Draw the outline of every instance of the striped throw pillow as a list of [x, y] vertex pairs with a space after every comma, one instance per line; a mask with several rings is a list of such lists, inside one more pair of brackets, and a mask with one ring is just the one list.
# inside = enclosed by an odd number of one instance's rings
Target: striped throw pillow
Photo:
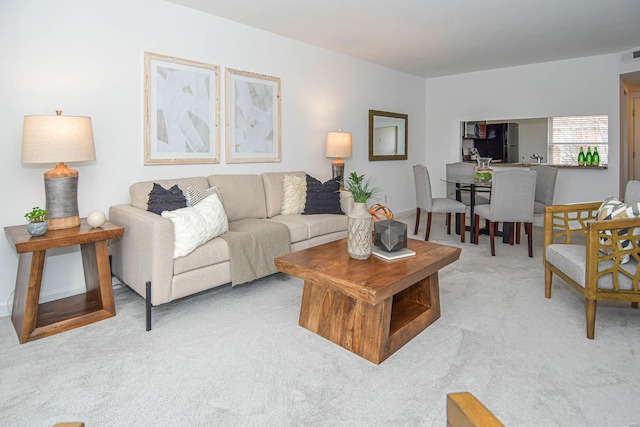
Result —
[[[596, 220], [601, 221], [617, 219], [635, 218], [640, 217], [640, 203], [624, 203], [613, 197], [610, 197], [604, 200], [597, 213]], [[627, 239], [624, 239], [619, 241], [620, 250], [627, 250], [633, 247], [631, 240]], [[630, 234], [628, 229], [622, 229], [617, 232], [618, 236], [627, 236]], [[640, 228], [634, 228], [631, 233], [632, 236], [640, 235]], [[621, 264], [628, 262], [630, 258], [629, 254], [625, 254], [623, 259], [621, 260]], [[613, 233], [609, 230], [605, 230], [605, 234], [611, 236]], [[601, 239], [601, 244], [607, 244], [607, 239]]]
[[195, 206], [209, 196], [213, 194], [217, 194], [221, 201], [222, 199], [221, 194], [218, 187], [211, 187], [207, 189], [197, 189], [199, 188], [188, 187], [186, 200], [187, 202], [187, 206]]

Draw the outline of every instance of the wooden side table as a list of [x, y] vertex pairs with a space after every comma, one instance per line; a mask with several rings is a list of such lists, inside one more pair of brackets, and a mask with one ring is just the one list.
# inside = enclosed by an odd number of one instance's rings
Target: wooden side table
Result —
[[[33, 237], [28, 234], [26, 225], [8, 227], [4, 228], [8, 241], [14, 246], [19, 256], [19, 260], [12, 314], [12, 320], [20, 342], [23, 343], [52, 335], [115, 316], [115, 309], [107, 244], [107, 240], [122, 237], [124, 228], [107, 221], [101, 228], [91, 228], [83, 217], [80, 227], [57, 230], [50, 230], [43, 236]], [[39, 304], [46, 250], [80, 244], [85, 279], [86, 293]]]

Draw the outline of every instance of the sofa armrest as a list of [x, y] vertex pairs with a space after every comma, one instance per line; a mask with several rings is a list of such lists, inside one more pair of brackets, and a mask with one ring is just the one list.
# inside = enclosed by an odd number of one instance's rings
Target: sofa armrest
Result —
[[340, 207], [342, 211], [345, 215], [349, 215], [354, 205], [354, 200], [352, 195], [350, 191], [344, 190], [340, 190]]
[[114, 240], [111, 245], [112, 263], [112, 271], [114, 275], [142, 296], [145, 297], [145, 283], [150, 280], [152, 284], [152, 304], [157, 305], [172, 301], [171, 287], [173, 278], [174, 230], [172, 221], [150, 212], [126, 204], [109, 207], [109, 219], [119, 225], [125, 227], [126, 233], [121, 239]]

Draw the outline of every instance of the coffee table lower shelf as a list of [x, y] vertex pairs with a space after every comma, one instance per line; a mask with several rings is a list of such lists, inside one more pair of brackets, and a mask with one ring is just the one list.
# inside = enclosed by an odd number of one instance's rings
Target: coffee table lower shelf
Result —
[[440, 317], [438, 274], [434, 273], [395, 295], [390, 297], [378, 304], [374, 305], [323, 285], [312, 280], [305, 280], [300, 314], [299, 325], [376, 364], [381, 363]]

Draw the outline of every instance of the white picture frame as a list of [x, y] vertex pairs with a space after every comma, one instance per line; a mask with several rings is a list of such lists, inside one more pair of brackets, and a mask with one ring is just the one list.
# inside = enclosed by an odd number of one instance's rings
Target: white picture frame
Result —
[[280, 78], [256, 73], [227, 68], [225, 76], [226, 84], [225, 99], [226, 97], [225, 122], [226, 132], [225, 163], [281, 162], [281, 111]]
[[144, 51], [145, 119], [144, 165], [220, 163], [220, 131], [219, 127], [220, 105], [220, 97], [219, 66]]

